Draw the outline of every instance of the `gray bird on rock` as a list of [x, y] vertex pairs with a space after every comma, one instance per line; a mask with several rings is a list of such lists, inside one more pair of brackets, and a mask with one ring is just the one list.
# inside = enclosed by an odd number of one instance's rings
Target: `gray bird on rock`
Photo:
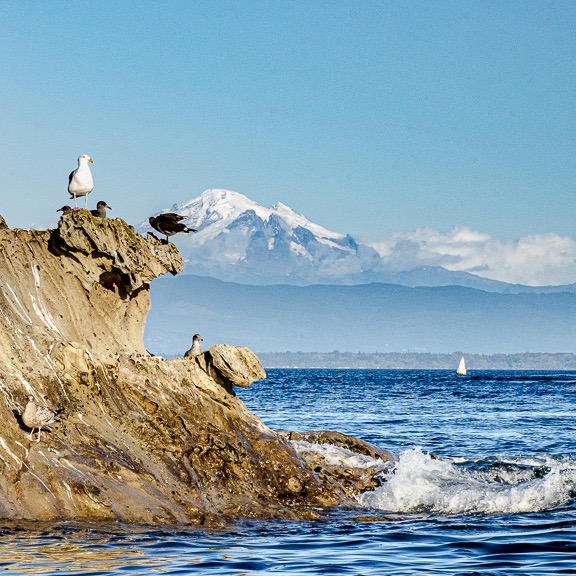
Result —
[[192, 347], [183, 355], [187, 358], [190, 358], [202, 354], [200, 343], [203, 339], [200, 334], [194, 334], [192, 342]]
[[46, 407], [37, 405], [33, 396], [29, 394], [28, 401], [21, 416], [23, 424], [30, 429], [30, 433], [29, 437], [31, 440], [35, 429], [38, 429], [38, 435], [37, 442], [40, 441], [41, 432], [43, 428], [49, 428], [50, 424], [54, 423], [56, 417], [62, 410], [52, 410]]

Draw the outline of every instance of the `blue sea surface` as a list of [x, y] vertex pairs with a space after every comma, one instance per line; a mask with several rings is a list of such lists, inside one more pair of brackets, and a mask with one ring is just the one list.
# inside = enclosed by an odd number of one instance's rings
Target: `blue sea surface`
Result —
[[[460, 574], [576, 574], [576, 457], [574, 447], [576, 424], [576, 372], [478, 372], [462, 378], [449, 371], [339, 370], [268, 370], [268, 378], [236, 393], [272, 430], [335, 430], [358, 437], [398, 454], [398, 460], [380, 472], [381, 486], [359, 498], [358, 510], [332, 510], [316, 521], [240, 521], [225, 529], [164, 529], [136, 526], [77, 523], [37, 524], [5, 523], [0, 531], [0, 572], [11, 574], [106, 575], [187, 574], [255, 575], [264, 574], [309, 575]], [[326, 460], [348, 462], [346, 451], [324, 447]], [[297, 450], [309, 449], [304, 443], [294, 443]]]

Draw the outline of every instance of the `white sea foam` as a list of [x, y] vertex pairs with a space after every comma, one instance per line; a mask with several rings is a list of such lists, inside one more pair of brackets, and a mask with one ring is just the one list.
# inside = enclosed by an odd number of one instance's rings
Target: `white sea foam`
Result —
[[543, 461], [534, 460], [532, 464], [538, 463], [537, 469], [527, 470], [521, 459], [496, 462], [504, 466], [505, 474], [500, 470], [488, 475], [479, 473], [478, 468], [457, 466], [453, 461], [434, 459], [419, 448], [413, 448], [402, 453], [394, 469], [384, 475], [384, 484], [376, 490], [359, 495], [358, 502], [365, 507], [398, 513], [429, 512], [443, 514], [476, 513], [487, 514], [499, 514], [522, 513], [545, 510], [559, 506], [571, 500], [573, 492], [576, 488], [576, 472], [573, 461], [567, 462], [547, 458]]
[[379, 471], [384, 470], [390, 467], [390, 463], [351, 451], [347, 449], [328, 444], [316, 444], [303, 441], [293, 441], [292, 444], [301, 457], [312, 456], [323, 459], [327, 465], [357, 470], [373, 468]]

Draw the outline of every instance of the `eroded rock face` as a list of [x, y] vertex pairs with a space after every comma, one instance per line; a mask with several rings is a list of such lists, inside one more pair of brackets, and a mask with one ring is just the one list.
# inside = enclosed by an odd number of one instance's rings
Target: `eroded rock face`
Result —
[[[175, 246], [136, 235], [123, 220], [98, 219], [80, 210], [62, 218], [57, 231], [11, 230], [0, 223], [0, 414], [0, 517], [15, 519], [98, 519], [145, 523], [217, 522], [239, 516], [298, 518], [313, 517], [312, 509], [349, 502], [349, 491], [335, 477], [319, 476], [298, 456], [289, 440], [267, 428], [235, 395], [232, 386], [244, 386], [266, 375], [250, 350], [219, 344], [197, 358], [167, 360], [147, 354], [141, 337], [150, 303], [148, 285], [159, 274], [180, 272], [183, 262]], [[58, 422], [37, 441], [30, 440], [19, 416], [30, 393], [40, 404], [63, 409]]]
[[[23, 332], [15, 347], [16, 352], [25, 350], [24, 366], [18, 364], [19, 370], [27, 371], [28, 356], [35, 353], [31, 340], [42, 350], [53, 341], [76, 342], [96, 357], [113, 357], [119, 353], [146, 353], [142, 338], [146, 316], [150, 306], [148, 283], [159, 275], [169, 272], [174, 274], [182, 270], [183, 261], [175, 246], [145, 239], [133, 233], [124, 221], [94, 218], [88, 212], [80, 211], [62, 217], [58, 230], [43, 231], [0, 228], [0, 308], [3, 313], [2, 327], [8, 332], [17, 324]], [[4, 361], [10, 365], [10, 359], [5, 357]]]

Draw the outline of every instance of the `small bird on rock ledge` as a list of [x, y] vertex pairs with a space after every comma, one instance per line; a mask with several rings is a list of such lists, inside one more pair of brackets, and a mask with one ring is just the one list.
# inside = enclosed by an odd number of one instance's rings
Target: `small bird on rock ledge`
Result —
[[43, 406], [37, 405], [32, 395], [28, 395], [28, 401], [22, 414], [22, 421], [26, 427], [30, 428], [30, 433], [29, 437], [31, 441], [35, 429], [38, 429], [38, 436], [37, 441], [39, 443], [42, 429], [47, 427], [55, 421], [55, 418], [62, 410], [55, 411]]
[[184, 357], [189, 358], [202, 354], [200, 343], [203, 339], [200, 334], [194, 334], [192, 343], [192, 347], [184, 354]]
[[90, 212], [93, 216], [101, 218], [106, 218], [107, 216], [106, 209], [111, 210], [113, 209], [106, 203], [107, 202], [101, 200], [97, 202], [97, 208], [94, 210], [90, 210]]

